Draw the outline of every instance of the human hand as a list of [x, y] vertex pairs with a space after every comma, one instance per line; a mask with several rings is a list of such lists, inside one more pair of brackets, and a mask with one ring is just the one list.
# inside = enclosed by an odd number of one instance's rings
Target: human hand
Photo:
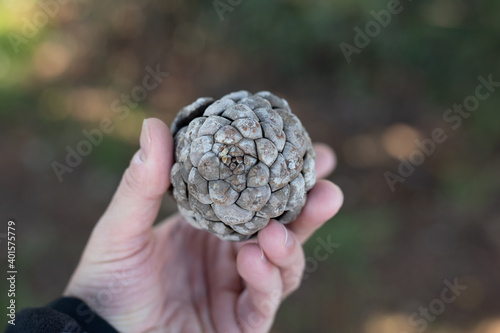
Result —
[[[193, 228], [177, 214], [153, 227], [163, 196], [170, 184], [170, 170], [173, 163], [173, 141], [167, 126], [159, 119], [147, 119], [144, 124], [140, 140], [141, 148], [134, 156], [107, 210], [95, 226], [81, 259], [65, 291], [65, 295], [80, 298], [120, 332], [202, 332], [206, 333], [263, 332], [269, 331], [282, 299], [298, 288], [305, 265], [302, 244], [325, 222], [336, 214], [343, 201], [342, 193], [337, 186], [327, 180], [320, 180], [308, 194], [308, 201], [299, 217], [285, 227], [274, 219], [263, 229], [259, 231], [257, 239], [236, 243], [222, 241], [208, 232]], [[331, 150], [324, 145], [316, 145], [317, 159], [316, 169], [319, 179], [334, 170], [335, 158]]]

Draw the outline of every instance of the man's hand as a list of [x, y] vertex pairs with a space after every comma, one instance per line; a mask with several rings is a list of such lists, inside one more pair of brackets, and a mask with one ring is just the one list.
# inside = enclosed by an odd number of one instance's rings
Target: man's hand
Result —
[[[336, 214], [343, 201], [342, 193], [337, 186], [327, 180], [320, 180], [308, 194], [308, 201], [300, 216], [286, 227], [273, 220], [259, 232], [257, 239], [239, 243], [224, 242], [208, 232], [195, 229], [185, 222], [180, 215], [175, 215], [153, 227], [163, 196], [170, 184], [170, 170], [173, 163], [173, 141], [167, 126], [159, 119], [147, 119], [144, 123], [140, 140], [141, 148], [134, 156], [108, 208], [95, 227], [78, 266], [64, 294], [80, 298], [120, 332], [201, 332], [205, 333], [268, 332], [282, 299], [299, 287], [305, 264], [302, 244], [324, 223]], [[335, 155], [326, 145], [316, 145], [318, 178], [324, 177], [335, 168]]]

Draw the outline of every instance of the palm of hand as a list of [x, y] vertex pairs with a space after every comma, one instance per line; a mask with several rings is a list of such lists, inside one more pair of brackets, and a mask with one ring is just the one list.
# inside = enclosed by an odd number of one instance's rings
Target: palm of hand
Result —
[[[248, 331], [248, 328], [262, 328], [260, 313], [256, 308], [253, 312], [238, 311], [238, 300], [244, 289], [244, 284], [238, 271], [236, 261], [238, 251], [244, 245], [222, 241], [210, 233], [194, 229], [176, 215], [156, 228], [139, 250], [130, 249], [122, 253], [115, 253], [113, 257], [107, 257], [102, 261], [88, 262], [86, 266], [90, 271], [94, 269], [104, 273], [108, 278], [83, 272], [78, 272], [90, 277], [82, 287], [76, 283], [70, 286], [71, 291], [82, 290], [81, 295], [87, 295], [86, 302], [122, 332], [231, 332]], [[281, 297], [281, 291], [275, 295]]]

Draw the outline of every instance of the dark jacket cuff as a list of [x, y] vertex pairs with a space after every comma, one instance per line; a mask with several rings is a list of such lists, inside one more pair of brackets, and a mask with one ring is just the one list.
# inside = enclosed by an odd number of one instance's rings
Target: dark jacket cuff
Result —
[[82, 300], [71, 297], [63, 297], [49, 304], [48, 307], [65, 314], [74, 319], [82, 328], [84, 332], [93, 333], [120, 333], [115, 329], [85, 304]]

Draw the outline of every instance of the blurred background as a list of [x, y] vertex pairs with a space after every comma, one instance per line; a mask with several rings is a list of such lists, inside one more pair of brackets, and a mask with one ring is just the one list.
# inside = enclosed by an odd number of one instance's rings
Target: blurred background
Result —
[[[219, 97], [234, 90], [269, 90], [287, 99], [315, 140], [325, 142], [336, 148], [339, 166], [330, 178], [343, 188], [346, 202], [341, 212], [306, 244], [308, 270], [301, 289], [289, 298], [281, 308], [272, 332], [358, 332], [373, 333], [454, 332], [500, 333], [500, 191], [500, 91], [494, 91], [470, 114], [446, 121], [447, 110], [475, 93], [481, 75], [499, 82], [500, 28], [500, 2], [493, 0], [402, 0], [398, 7], [394, 0], [315, 0], [305, 1], [223, 0], [217, 1], [101, 0], [0, 0], [0, 215], [3, 234], [9, 217], [17, 221], [17, 308], [42, 305], [59, 296], [76, 265], [92, 227], [102, 213], [137, 147], [142, 118], [155, 116], [170, 124], [178, 110], [201, 96]], [[81, 145], [86, 133], [101, 129], [102, 123], [114, 126], [86, 155], [56, 175], [54, 165], [66, 165], [68, 151], [90, 149]], [[431, 137], [436, 128], [443, 128], [448, 140], [436, 145], [433, 154], [423, 154], [416, 143]], [[156, 68], [169, 73], [154, 89], [143, 89], [143, 78]], [[448, 282], [467, 286], [451, 303], [444, 303], [441, 295]], [[397, 173], [401, 160], [421, 163], [403, 177]], [[317, 249], [329, 240], [338, 246], [326, 256], [317, 257]], [[175, 212], [173, 200], [167, 196], [160, 217]], [[377, 22], [390, 7], [398, 12], [385, 17], [384, 26]], [[0, 308], [7, 306], [6, 294], [2, 291]], [[427, 318], [418, 309], [431, 308]], [[393, 181], [393, 189], [386, 180], [389, 171]], [[6, 325], [6, 315], [1, 315], [0, 326]], [[5, 242], [0, 256], [5, 264]]]

